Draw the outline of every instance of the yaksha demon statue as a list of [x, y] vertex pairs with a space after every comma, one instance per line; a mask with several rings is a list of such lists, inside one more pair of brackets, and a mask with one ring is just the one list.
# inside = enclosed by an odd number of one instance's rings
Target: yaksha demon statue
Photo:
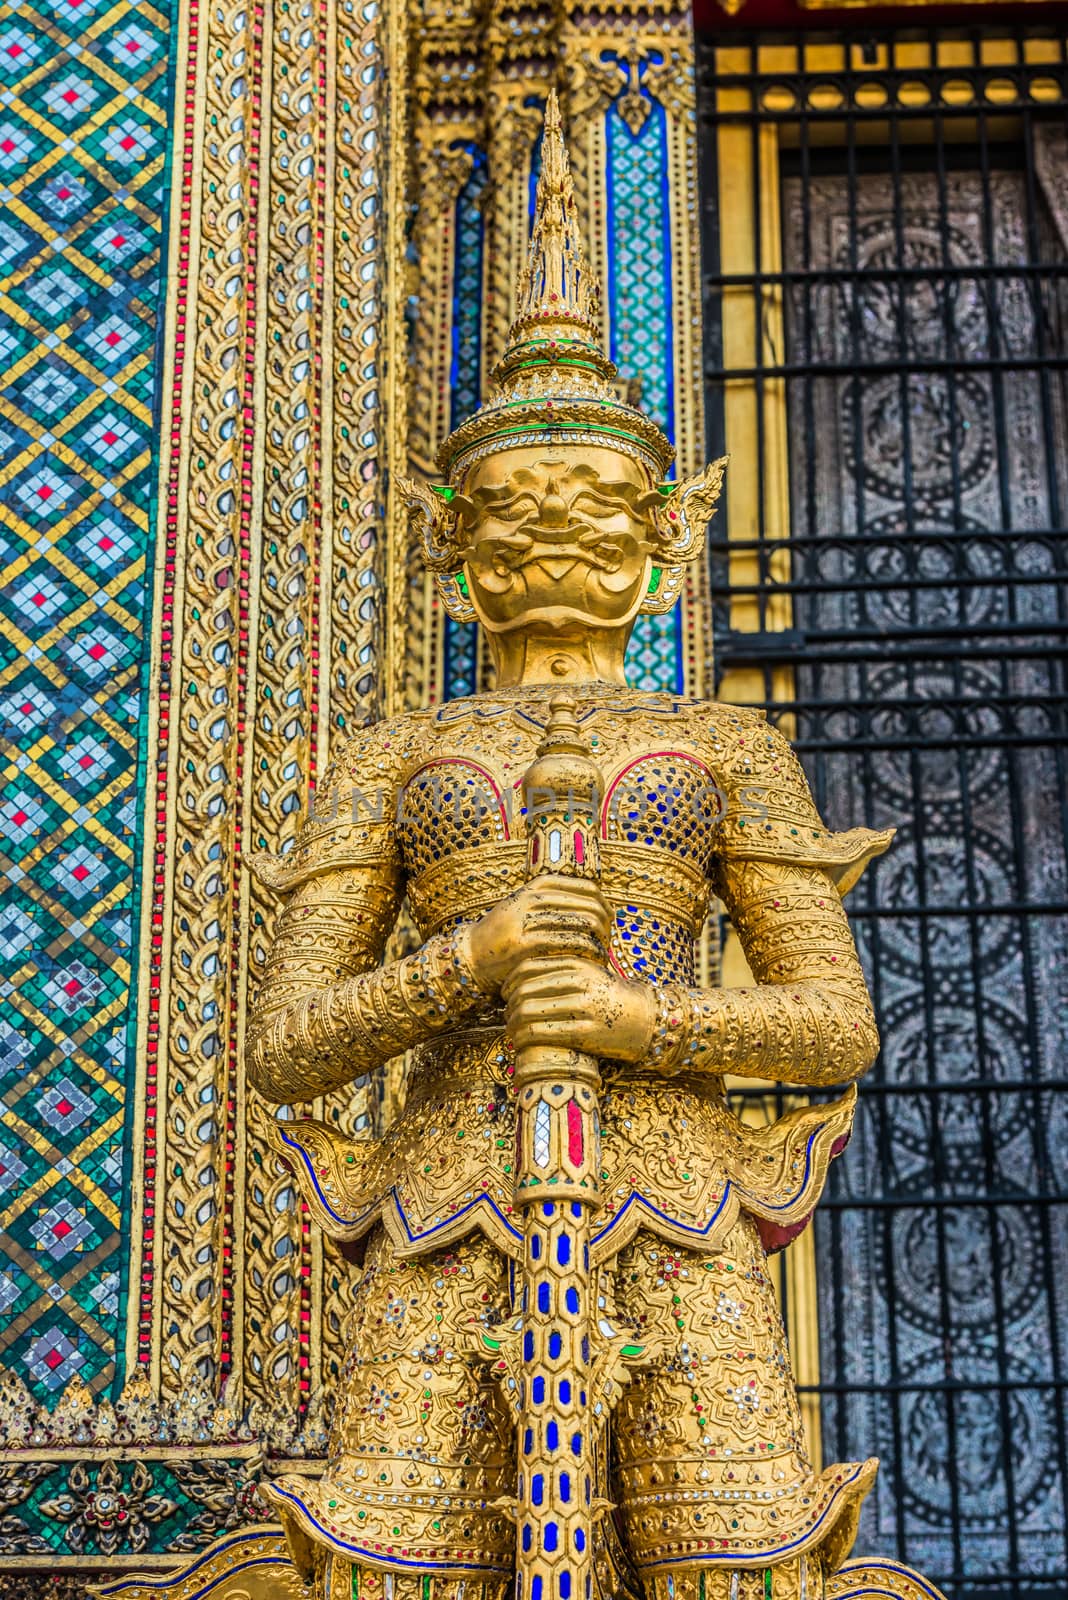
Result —
[[[307, 1102], [413, 1051], [405, 1109], [382, 1141], [349, 1140], [317, 1122], [278, 1122], [274, 1134], [324, 1231], [365, 1245], [349, 1356], [340, 1379], [329, 1459], [321, 1478], [280, 1477], [267, 1489], [304, 1580], [325, 1600], [571, 1600], [642, 1593], [650, 1600], [808, 1600], [821, 1596], [935, 1594], [897, 1563], [846, 1561], [877, 1462], [813, 1466], [765, 1257], [804, 1226], [851, 1124], [854, 1087], [877, 1053], [877, 1026], [840, 898], [890, 835], [827, 829], [787, 741], [756, 711], [628, 688], [623, 655], [636, 616], [670, 608], [715, 507], [725, 463], [683, 483], [664, 482], [673, 451], [651, 419], [619, 400], [598, 335], [555, 100], [547, 115], [534, 232], [510, 339], [486, 404], [444, 443], [439, 487], [403, 486], [448, 614], [483, 626], [496, 673], [495, 690], [367, 728], [340, 752], [295, 849], [261, 870], [286, 901], [248, 1034], [249, 1079], [272, 1102]], [[842, 1096], [754, 1131], [726, 1108], [725, 1073], [805, 1086], [849, 1085]], [[695, 946], [714, 894], [724, 902], [756, 980], [750, 988], [701, 987], [695, 980]], [[412, 956], [382, 964], [386, 942], [405, 896], [422, 944]]]

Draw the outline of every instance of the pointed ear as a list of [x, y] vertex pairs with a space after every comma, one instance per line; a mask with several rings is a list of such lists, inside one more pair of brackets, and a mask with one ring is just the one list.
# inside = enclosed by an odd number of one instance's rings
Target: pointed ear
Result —
[[424, 483], [404, 475], [398, 475], [396, 480], [397, 488], [407, 509], [410, 531], [421, 542], [425, 565], [434, 573], [450, 571], [457, 565], [454, 548], [457, 519], [451, 490], [447, 496], [436, 494]]
[[[640, 608], [641, 614], [648, 615], [666, 613], [673, 608], [683, 590], [685, 580], [686, 566], [680, 563], [660, 565], [653, 565], [650, 586]], [[654, 555], [654, 562], [659, 558]]]
[[703, 547], [707, 526], [714, 514], [721, 490], [728, 457], [724, 456], [710, 464], [701, 472], [678, 483], [659, 485], [663, 498], [655, 516], [657, 531], [661, 541], [660, 553], [670, 562], [686, 562], [695, 558]]

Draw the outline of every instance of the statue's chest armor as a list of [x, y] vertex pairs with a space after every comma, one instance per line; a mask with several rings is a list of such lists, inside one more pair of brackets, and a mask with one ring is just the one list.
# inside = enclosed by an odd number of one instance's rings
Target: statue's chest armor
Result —
[[[596, 714], [586, 718], [584, 729], [602, 776], [600, 819], [602, 888], [616, 912], [612, 954], [615, 965], [629, 976], [685, 979], [692, 969], [693, 943], [708, 910], [708, 879], [723, 802], [714, 775], [681, 717]], [[515, 714], [495, 719], [477, 715], [437, 727], [404, 778], [397, 825], [413, 917], [425, 937], [461, 918], [473, 918], [520, 885], [526, 877], [526, 845], [522, 782], [541, 738], [537, 720]]]

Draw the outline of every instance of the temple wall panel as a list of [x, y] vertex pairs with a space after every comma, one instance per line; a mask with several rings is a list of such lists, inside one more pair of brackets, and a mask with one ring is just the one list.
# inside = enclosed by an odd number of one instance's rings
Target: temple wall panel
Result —
[[[0, 158], [7, 186], [0, 302], [8, 376], [3, 395], [4, 678], [7, 996], [3, 1096], [0, 1431], [18, 1469], [2, 1564], [12, 1575], [162, 1565], [252, 1515], [257, 1464], [322, 1451], [324, 1385], [338, 1372], [353, 1269], [307, 1225], [287, 1172], [269, 1155], [241, 1064], [247, 1001], [271, 938], [277, 903], [248, 868], [257, 851], [286, 851], [338, 741], [375, 716], [484, 685], [489, 666], [470, 630], [445, 626], [387, 487], [406, 466], [431, 477], [437, 444], [479, 397], [509, 328], [513, 284], [526, 247], [545, 94], [560, 86], [576, 153], [576, 180], [622, 386], [646, 371], [645, 404], [675, 439], [686, 470], [702, 452], [699, 353], [697, 290], [692, 40], [684, 14], [456, 8], [410, 16], [393, 0], [285, 0], [181, 7], [61, 0], [12, 12], [4, 30]], [[707, 603], [699, 581], [675, 616], [644, 621], [633, 663], [648, 686], [700, 688], [708, 656]], [[357, 1131], [383, 1125], [404, 1089], [402, 1066], [322, 1111]], [[96, 1522], [98, 1500], [120, 1494], [133, 1508], [122, 1530]]]
[[[316, 1401], [323, 1368], [336, 1367], [349, 1273], [311, 1236], [284, 1171], [268, 1157], [250, 1111], [241, 1062], [246, 999], [270, 938], [276, 903], [248, 870], [249, 857], [289, 846], [336, 739], [389, 707], [387, 662], [403, 627], [384, 486], [391, 462], [403, 464], [407, 18], [373, 3], [143, 7], [72, 2], [12, 15], [3, 29], [6, 87], [0, 144], [9, 204], [0, 305], [6, 361], [3, 434], [6, 1043], [3, 1117], [0, 1432], [18, 1455], [0, 1568], [58, 1572], [146, 1565], [204, 1543], [246, 1510], [252, 1459], [322, 1442]], [[367, 1085], [329, 1112], [359, 1128], [379, 1114]], [[120, 1494], [131, 1506], [124, 1525], [95, 1521], [95, 1506]]]

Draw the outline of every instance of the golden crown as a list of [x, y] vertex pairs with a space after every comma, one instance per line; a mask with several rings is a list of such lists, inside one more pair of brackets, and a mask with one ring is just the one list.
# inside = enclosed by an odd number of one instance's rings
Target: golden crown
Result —
[[597, 316], [597, 288], [586, 264], [556, 92], [550, 89], [546, 109], [534, 222], [527, 261], [518, 285], [517, 308], [506, 351], [493, 370], [489, 396], [479, 410], [445, 440], [438, 454], [438, 464], [447, 482], [458, 487], [470, 465], [493, 451], [524, 444], [591, 443], [609, 444], [644, 461], [656, 479], [663, 476], [674, 458], [674, 448], [653, 420], [619, 398], [612, 384], [617, 370], [603, 350]]

